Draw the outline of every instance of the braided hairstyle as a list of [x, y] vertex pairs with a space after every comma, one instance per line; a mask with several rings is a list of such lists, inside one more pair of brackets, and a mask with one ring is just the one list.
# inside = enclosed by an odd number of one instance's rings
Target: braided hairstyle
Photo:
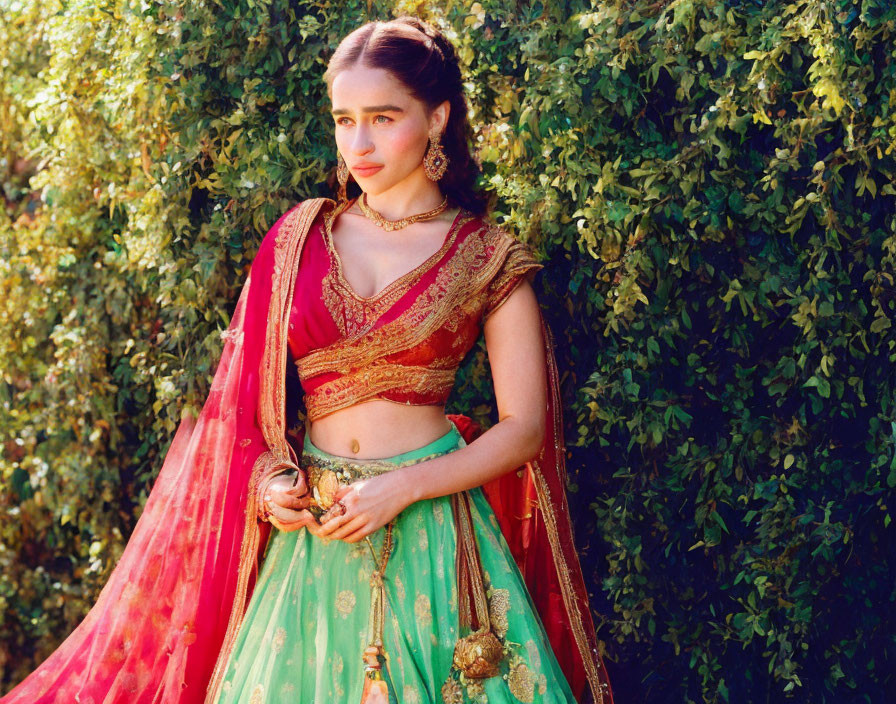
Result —
[[[328, 94], [332, 99], [332, 83], [339, 73], [359, 63], [367, 67], [387, 70], [408, 89], [412, 96], [423, 103], [429, 112], [447, 99], [450, 105], [449, 118], [440, 139], [448, 161], [447, 169], [437, 184], [447, 197], [451, 207], [462, 207], [481, 217], [490, 212], [494, 204], [494, 196], [476, 187], [482, 170], [469, 149], [473, 131], [468, 118], [468, 108], [458, 59], [453, 45], [441, 32], [419, 18], [404, 15], [388, 21], [371, 21], [351, 32], [338, 45], [324, 73]], [[346, 188], [348, 197], [359, 194], [360, 188], [351, 178]], [[335, 194], [338, 185], [334, 169], [327, 180]]]

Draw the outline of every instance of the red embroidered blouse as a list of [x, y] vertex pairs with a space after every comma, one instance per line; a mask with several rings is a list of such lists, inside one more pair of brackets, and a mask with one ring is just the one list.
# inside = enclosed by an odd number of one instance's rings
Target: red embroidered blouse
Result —
[[331, 235], [332, 222], [353, 200], [341, 205], [333, 201], [323, 205], [310, 229], [301, 256], [289, 321], [289, 348], [303, 390], [308, 419], [313, 421], [336, 411], [373, 398], [411, 405], [445, 405], [452, 389], [457, 367], [479, 337], [485, 319], [499, 307], [526, 275], [542, 268], [529, 247], [499, 227], [462, 208], [453, 222], [440, 249], [419, 266], [395, 280], [369, 299], [358, 296], [344, 278]]

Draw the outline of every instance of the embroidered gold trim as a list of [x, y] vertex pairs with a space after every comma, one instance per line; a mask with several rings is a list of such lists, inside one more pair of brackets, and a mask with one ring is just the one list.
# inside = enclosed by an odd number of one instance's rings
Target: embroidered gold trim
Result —
[[483, 320], [485, 320], [499, 308], [522, 281], [526, 274], [532, 271], [537, 271], [545, 267], [536, 259], [531, 249], [525, 244], [515, 240], [511, 245], [504, 264], [500, 272], [488, 285], [486, 295], [486, 302], [483, 312]]
[[380, 360], [371, 365], [322, 385], [310, 393], [305, 394], [305, 403], [308, 419], [312, 421], [341, 409], [372, 398], [383, 392], [394, 389], [422, 394], [436, 394], [447, 397], [454, 383], [456, 372], [456, 364], [449, 369], [393, 364]]
[[371, 297], [361, 297], [345, 278], [341, 260], [332, 238], [332, 225], [338, 215], [352, 204], [347, 200], [343, 207], [336, 207], [325, 212], [323, 220], [323, 237], [329, 260], [328, 271], [322, 281], [322, 294], [324, 302], [338, 328], [343, 335], [356, 336], [368, 331], [378, 319], [419, 282], [420, 278], [441, 260], [453, 244], [463, 224], [474, 217], [462, 207], [453, 221], [439, 249], [418, 266], [397, 278]]
[[288, 322], [300, 256], [309, 228], [325, 199], [319, 198], [303, 202], [302, 206], [284, 224], [275, 241], [272, 290], [266, 334], [266, 343], [263, 358], [261, 380], [260, 425], [271, 451], [282, 460], [296, 462], [295, 452], [285, 439], [285, 376], [287, 356], [287, 346], [283, 343], [287, 340]]
[[295, 362], [302, 381], [327, 372], [349, 373], [355, 369], [369, 365], [378, 358], [409, 349], [419, 344], [447, 322], [461, 308], [469, 304], [469, 298], [482, 297], [486, 286], [503, 264], [505, 254], [515, 240], [497, 227], [484, 226], [465, 238], [449, 261], [440, 269], [434, 282], [422, 292], [411, 306], [395, 319], [375, 329], [358, 336], [342, 339], [330, 346], [312, 351]]

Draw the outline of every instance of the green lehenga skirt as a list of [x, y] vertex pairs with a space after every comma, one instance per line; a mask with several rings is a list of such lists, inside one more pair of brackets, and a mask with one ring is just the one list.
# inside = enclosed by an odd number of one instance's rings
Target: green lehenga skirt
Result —
[[[393, 530], [393, 548], [384, 573], [385, 597], [383, 639], [387, 662], [384, 672], [400, 704], [477, 702], [495, 704], [522, 702], [576, 702], [556, 659], [528, 591], [481, 487], [470, 491], [472, 517], [489, 598], [489, 612], [496, 634], [511, 648], [498, 677], [465, 681], [449, 676], [458, 632], [457, 593], [455, 563], [456, 532], [450, 496], [413, 503], [396, 517]], [[368, 543], [318, 538], [303, 528], [289, 533], [274, 529], [244, 620], [226, 667], [218, 704], [358, 704], [364, 684], [363, 651], [368, 642], [368, 624], [371, 601], [370, 576], [375, 564]], [[399, 467], [462, 448], [466, 444], [454, 424], [448, 433], [423, 447], [387, 458]], [[311, 444], [306, 433], [303, 452], [330, 459], [335, 457]], [[379, 554], [383, 543], [384, 527], [368, 536]]]

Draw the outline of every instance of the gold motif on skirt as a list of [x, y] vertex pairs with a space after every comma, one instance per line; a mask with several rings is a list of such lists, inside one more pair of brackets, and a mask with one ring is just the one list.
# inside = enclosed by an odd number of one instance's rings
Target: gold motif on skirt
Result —
[[294, 695], [295, 689], [295, 685], [291, 682], [285, 682], [280, 689], [280, 696], [284, 699]]
[[528, 660], [536, 671], [541, 669], [541, 658], [538, 647], [533, 639], [529, 639], [525, 644], [526, 653]]
[[395, 575], [393, 579], [395, 585], [397, 596], [400, 601], [404, 601], [406, 598], [406, 592], [404, 584], [399, 575]]
[[453, 678], [449, 678], [443, 683], [441, 690], [441, 695], [443, 704], [463, 704], [463, 693], [462, 688], [459, 682]]
[[337, 609], [343, 618], [347, 618], [352, 611], [356, 603], [356, 596], [354, 592], [350, 590], [344, 590], [339, 592], [336, 598], [335, 605]]
[[262, 684], [257, 684], [253, 690], [249, 700], [249, 704], [263, 704], [264, 698], [264, 688]]
[[494, 589], [489, 599], [489, 616], [491, 623], [496, 635], [503, 638], [506, 634], [508, 627], [508, 620], [507, 615], [510, 607], [509, 594], [509, 590], [503, 588], [499, 589]]
[[275, 632], [272, 641], [272, 649], [275, 654], [281, 652], [287, 636], [286, 630], [282, 627], [278, 627]]
[[418, 689], [412, 685], [406, 684], [403, 689], [403, 698], [401, 701], [405, 704], [421, 704], [421, 698]]
[[427, 595], [421, 593], [416, 596], [415, 603], [415, 614], [420, 624], [428, 627], [432, 622], [431, 604]]
[[508, 676], [508, 683], [511, 693], [522, 702], [526, 703], [530, 703], [534, 701], [535, 676], [525, 663], [520, 663], [512, 667]]

